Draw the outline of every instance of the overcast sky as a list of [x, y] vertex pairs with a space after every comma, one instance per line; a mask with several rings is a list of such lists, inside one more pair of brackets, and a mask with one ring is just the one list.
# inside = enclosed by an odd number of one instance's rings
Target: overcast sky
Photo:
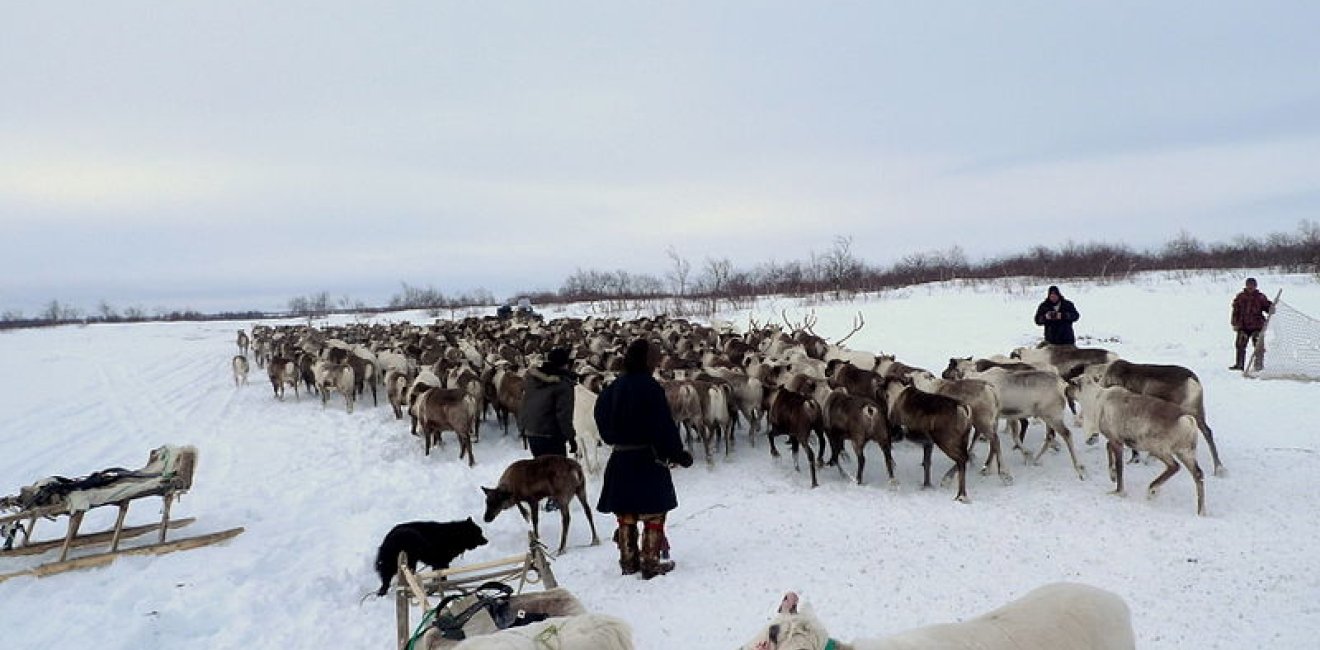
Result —
[[404, 283], [455, 292], [484, 287], [500, 298], [522, 289], [554, 289], [578, 267], [664, 274], [669, 246], [699, 267], [707, 257], [728, 258], [738, 266], [805, 258], [845, 235], [863, 260], [884, 266], [909, 253], [961, 246], [973, 260], [1075, 239], [1155, 247], [1185, 231], [1205, 241], [1226, 241], [1241, 233], [1294, 232], [1301, 220], [1320, 217], [1320, 2], [939, 2], [407, 2], [39, 2], [4, 0], [0, 39], [0, 308], [34, 315], [53, 298], [92, 311], [99, 300], [141, 308], [280, 309], [294, 296], [322, 291], [380, 305]]

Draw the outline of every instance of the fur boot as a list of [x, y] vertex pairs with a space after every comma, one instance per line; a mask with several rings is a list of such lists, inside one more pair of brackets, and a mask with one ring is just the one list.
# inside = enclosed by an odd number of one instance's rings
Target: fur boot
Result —
[[619, 564], [623, 575], [631, 575], [637, 573], [640, 569], [640, 562], [638, 540], [638, 531], [635, 522], [626, 524], [620, 521], [613, 537], [619, 549]]
[[661, 554], [666, 547], [663, 522], [645, 522], [641, 545], [641, 570], [642, 578], [648, 580], [658, 575], [666, 574], [674, 568], [675, 564], [672, 560], [662, 559]]

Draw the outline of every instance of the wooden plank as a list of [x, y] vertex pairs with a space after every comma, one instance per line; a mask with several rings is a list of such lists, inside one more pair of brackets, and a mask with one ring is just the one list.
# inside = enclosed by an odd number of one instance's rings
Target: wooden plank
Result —
[[[28, 544], [24, 546], [17, 546], [9, 551], [0, 552], [0, 558], [14, 556], [38, 554], [61, 546], [65, 540], [61, 539], [52, 539]], [[71, 543], [74, 548], [110, 542], [114, 533], [113, 528], [104, 531], [77, 536]], [[123, 528], [120, 535], [121, 539], [126, 539], [140, 536], [159, 529], [161, 523], [154, 523], [145, 525]], [[169, 521], [170, 530], [181, 528], [195, 522], [195, 518], [188, 517]]]
[[218, 543], [232, 538], [245, 531], [243, 526], [231, 529], [200, 536], [179, 539], [174, 541], [124, 549], [116, 552], [108, 552], [57, 562], [45, 564], [23, 571], [0, 575], [0, 582], [16, 577], [27, 576], [44, 577], [74, 570], [104, 566], [110, 564], [121, 555], [158, 555], [181, 550], [187, 550]]
[[526, 554], [512, 556], [502, 559], [476, 564], [430, 572], [420, 572], [416, 574], [419, 580], [428, 581], [440, 578], [492, 568], [500, 567], [506, 565], [523, 565], [526, 561]]
[[0, 516], [0, 523], [4, 523], [29, 518], [41, 517], [59, 515], [68, 513], [68, 506], [61, 504], [31, 509], [8, 515]]
[[412, 593], [413, 598], [417, 599], [424, 613], [429, 609], [429, 604], [427, 598], [427, 592], [423, 589], [416, 576], [406, 565], [403, 559], [403, 554], [401, 551], [399, 566], [399, 573]]
[[396, 631], [399, 650], [404, 650], [406, 647], [411, 635], [409, 619], [410, 607], [408, 595], [404, 589], [397, 589], [395, 594], [396, 602]]

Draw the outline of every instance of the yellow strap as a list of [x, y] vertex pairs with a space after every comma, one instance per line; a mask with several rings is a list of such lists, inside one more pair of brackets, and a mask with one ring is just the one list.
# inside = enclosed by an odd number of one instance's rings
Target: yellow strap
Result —
[[558, 650], [561, 646], [561, 640], [558, 636], [559, 632], [559, 628], [555, 625], [549, 625], [536, 636], [535, 640], [539, 646], [549, 650]]

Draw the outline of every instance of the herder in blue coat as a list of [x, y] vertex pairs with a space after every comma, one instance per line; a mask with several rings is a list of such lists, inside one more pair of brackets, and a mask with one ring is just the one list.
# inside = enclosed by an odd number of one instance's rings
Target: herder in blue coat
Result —
[[[661, 551], [668, 549], [663, 528], [667, 512], [677, 507], [677, 499], [669, 467], [671, 463], [691, 467], [693, 456], [685, 450], [662, 387], [652, 376], [660, 351], [643, 338], [629, 344], [625, 354], [623, 374], [603, 390], [595, 406], [594, 416], [603, 441], [614, 446], [606, 466], [597, 510], [615, 514], [618, 524], [614, 537], [620, 552], [619, 564], [625, 576], [641, 571], [644, 580], [673, 570], [674, 562], [661, 559]], [[637, 525], [638, 520], [644, 525], [639, 558]]]

